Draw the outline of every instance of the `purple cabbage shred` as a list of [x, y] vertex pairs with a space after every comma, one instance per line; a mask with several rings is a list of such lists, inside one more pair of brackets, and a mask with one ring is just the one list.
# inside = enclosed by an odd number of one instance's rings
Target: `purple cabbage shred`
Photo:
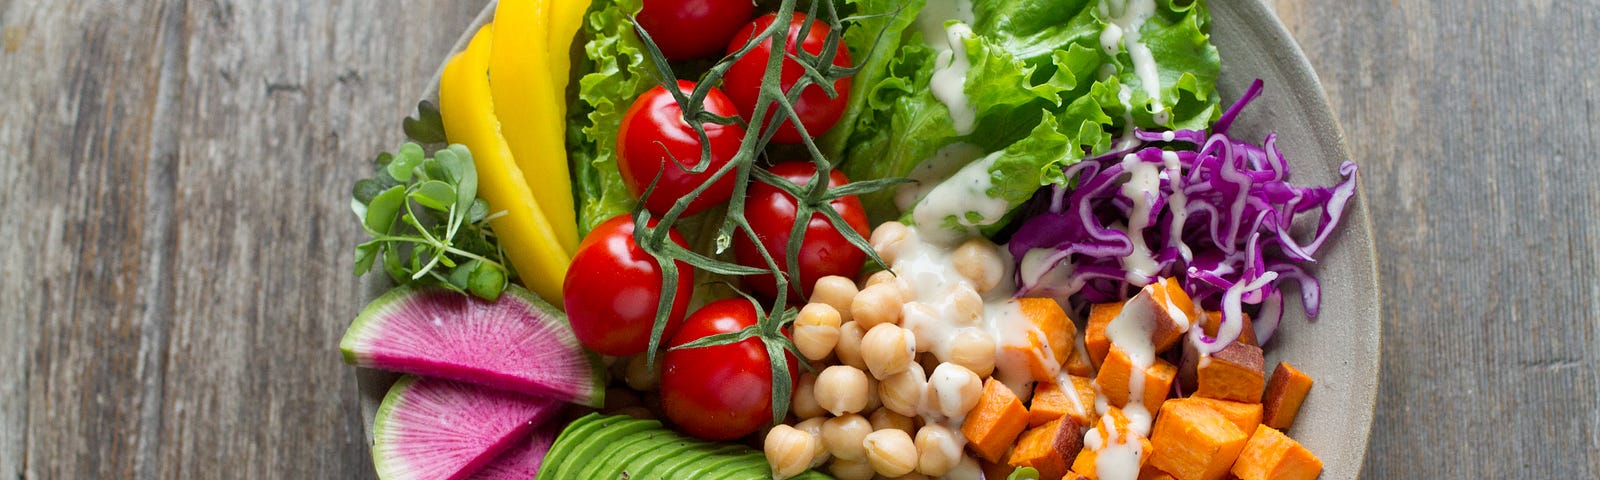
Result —
[[[1331, 187], [1299, 186], [1289, 183], [1289, 167], [1273, 133], [1258, 146], [1225, 134], [1241, 110], [1262, 92], [1262, 81], [1257, 79], [1244, 96], [1222, 114], [1209, 133], [1193, 129], [1167, 132], [1138, 131], [1108, 153], [1067, 167], [1066, 176], [1075, 180], [1075, 188], [1058, 187], [1042, 197], [1049, 207], [1022, 222], [1007, 247], [1018, 263], [1018, 296], [1050, 296], [1079, 308], [1088, 304], [1125, 300], [1146, 284], [1163, 277], [1174, 277], [1204, 309], [1223, 311], [1223, 325], [1242, 325], [1245, 304], [1256, 306], [1254, 326], [1259, 342], [1269, 341], [1281, 320], [1284, 282], [1296, 283], [1306, 314], [1315, 318], [1320, 307], [1320, 286], [1315, 275], [1305, 268], [1329, 239], [1356, 190], [1357, 166], [1345, 161], [1338, 170], [1343, 180]], [[1133, 189], [1150, 206], [1145, 228], [1129, 233], [1136, 202], [1126, 191], [1131, 169], [1150, 169], [1139, 164], [1152, 164], [1159, 173], [1155, 191]], [[1125, 258], [1135, 255], [1134, 237], [1145, 243], [1156, 269], [1136, 269], [1125, 266]], [[1207, 338], [1198, 328], [1191, 333], [1196, 344], [1214, 350], [1232, 343], [1236, 338]], [[1308, 230], [1294, 220], [1314, 216], [1316, 224]]]

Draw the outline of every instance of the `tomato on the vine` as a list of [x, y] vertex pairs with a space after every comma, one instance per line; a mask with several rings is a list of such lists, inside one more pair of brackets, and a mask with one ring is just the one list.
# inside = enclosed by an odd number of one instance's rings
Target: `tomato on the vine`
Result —
[[[695, 348], [669, 350], [665, 356], [660, 382], [662, 405], [667, 417], [682, 430], [697, 437], [713, 440], [728, 440], [753, 433], [773, 421], [772, 401], [773, 369], [763, 339], [752, 337], [732, 344]], [[671, 346], [683, 345], [708, 336], [738, 331], [757, 324], [757, 307], [748, 299], [737, 298], [714, 301], [692, 314], [670, 342]], [[792, 389], [798, 382], [798, 358], [785, 352], [785, 359]]]
[[754, 11], [754, 2], [747, 0], [645, 0], [636, 20], [651, 37], [666, 58], [675, 61], [703, 58], [719, 53], [736, 31], [750, 19]]
[[[811, 136], [821, 136], [839, 120], [848, 104], [851, 79], [847, 77], [835, 81], [833, 86], [838, 96], [830, 98], [820, 85], [812, 85], [803, 90], [794, 106], [799, 120]], [[738, 60], [726, 71], [724, 88], [746, 119], [751, 119], [759, 98], [760, 88], [771, 51], [769, 42], [763, 42]], [[792, 55], [799, 51], [795, 45], [800, 44], [808, 54], [821, 55], [831, 28], [827, 24], [797, 12], [790, 23], [785, 51]], [[749, 40], [776, 21], [776, 14], [768, 14], [758, 18], [734, 35], [726, 53], [732, 54], [742, 48]], [[780, 85], [783, 92], [788, 92], [804, 74], [804, 70], [795, 60], [786, 58], [781, 71]], [[775, 142], [791, 144], [802, 143], [803, 139], [791, 121], [786, 121], [771, 139]], [[853, 64], [844, 43], [839, 42], [832, 64], [839, 67], [849, 67]], [[810, 26], [804, 39], [799, 38], [800, 30], [808, 21]], [[778, 114], [774, 105], [769, 108], [769, 116]]]
[[[620, 356], [639, 354], [647, 350], [661, 295], [662, 273], [658, 262], [637, 244], [634, 237], [635, 225], [629, 215], [619, 215], [599, 225], [583, 239], [565, 277], [563, 297], [568, 318], [576, 336], [585, 347], [602, 354]], [[671, 337], [684, 320], [693, 286], [693, 266], [677, 261], [679, 275], [663, 340]], [[675, 230], [669, 229], [669, 239], [681, 246], [688, 248], [685, 238]]]
[[[642, 197], [653, 180], [657, 182], [649, 197], [642, 199], [646, 208], [656, 215], [664, 215], [679, 198], [687, 196], [737, 155], [745, 130], [737, 125], [702, 124], [709, 144], [710, 159], [703, 172], [691, 173], [684, 169], [701, 164], [701, 144], [699, 136], [685, 119], [682, 110], [668, 91], [658, 86], [641, 95], [625, 114], [619, 130], [617, 150], [619, 172], [634, 197]], [[728, 200], [733, 191], [736, 175], [729, 172], [689, 203], [682, 215], [688, 216]], [[731, 117], [738, 114], [734, 104], [719, 90], [711, 88], [703, 103], [706, 112]], [[693, 91], [696, 83], [680, 79], [677, 87], [686, 95]]]
[[[866, 260], [867, 254], [849, 242], [822, 212], [814, 212], [810, 218], [797, 256], [800, 278], [790, 280], [791, 295], [797, 291], [808, 297], [815, 282], [824, 276], [837, 275], [854, 278]], [[798, 214], [798, 202], [794, 197], [774, 186], [755, 181], [748, 189], [745, 206], [745, 215], [752, 229], [780, 267], [788, 272], [786, 257], [791, 230]], [[861, 201], [853, 195], [832, 200], [829, 204], [852, 229], [864, 236], [868, 233], [867, 219]], [[802, 186], [807, 185], [818, 171], [811, 162], [785, 162], [773, 166], [767, 171]], [[759, 251], [746, 235], [735, 235], [734, 251], [738, 264], [758, 268], [769, 268]], [[776, 282], [771, 275], [755, 275], [743, 277], [747, 287], [770, 298], [776, 296]], [[829, 174], [829, 188], [847, 185], [850, 181], [837, 169]]]

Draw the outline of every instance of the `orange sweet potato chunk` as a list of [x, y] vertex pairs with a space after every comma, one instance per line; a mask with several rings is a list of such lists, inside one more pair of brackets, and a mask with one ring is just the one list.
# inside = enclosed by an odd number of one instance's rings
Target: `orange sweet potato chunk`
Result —
[[1119, 407], [1125, 407], [1130, 401], [1130, 380], [1134, 374], [1144, 375], [1141, 404], [1153, 410], [1166, 399], [1177, 371], [1175, 366], [1159, 358], [1155, 358], [1149, 367], [1141, 369], [1137, 372], [1128, 353], [1119, 347], [1113, 346], [1098, 374], [1095, 381], [1110, 404]]
[[1073, 353], [1068, 356], [1067, 362], [1064, 367], [1067, 372], [1072, 375], [1091, 378], [1095, 376], [1095, 366], [1092, 362], [1089, 356], [1088, 347], [1080, 349], [1074, 349]]
[[[1222, 315], [1221, 311], [1206, 311], [1204, 320], [1201, 324], [1202, 329], [1208, 337], [1215, 337], [1220, 326]], [[1255, 346], [1260, 346], [1255, 335], [1251, 318], [1248, 313], [1242, 315], [1242, 327], [1238, 341], [1245, 344]]]
[[1259, 347], [1236, 342], [1200, 360], [1197, 370], [1197, 386], [1194, 396], [1252, 403], [1260, 403], [1265, 381], [1262, 352]]
[[1069, 463], [1076, 458], [1083, 445], [1084, 426], [1070, 417], [1062, 417], [1024, 432], [1011, 452], [1007, 463], [1016, 467], [1031, 467], [1037, 470], [1043, 480], [1053, 480], [1063, 478], [1069, 469]]
[[1031, 330], [1026, 332], [1027, 343], [1023, 345], [1007, 345], [1003, 347], [1009, 355], [1025, 360], [1031, 379], [1038, 382], [1044, 382], [1053, 381], [1060, 370], [1060, 364], [1055, 358], [1049, 345], [1050, 341], [1040, 330]]
[[1312, 387], [1313, 381], [1311, 377], [1296, 369], [1287, 363], [1278, 363], [1267, 383], [1266, 392], [1262, 400], [1264, 411], [1264, 422], [1267, 426], [1281, 430], [1287, 429], [1292, 425], [1303, 402]]
[[1162, 406], [1151, 436], [1151, 442], [1154, 447], [1150, 465], [1167, 473], [1178, 480], [1220, 480], [1226, 475], [1248, 439], [1247, 434], [1221, 413], [1193, 402], [1168, 402]]
[[1265, 425], [1260, 425], [1246, 443], [1230, 471], [1241, 480], [1316, 480], [1323, 467], [1322, 462], [1296, 441], [1283, 434], [1279, 431]]
[[1092, 480], [1087, 476], [1079, 473], [1075, 471], [1068, 471], [1063, 478], [1063, 480]]
[[992, 378], [985, 382], [983, 392], [976, 406], [968, 413], [961, 430], [973, 451], [986, 460], [993, 462], [1000, 462], [1017, 437], [1028, 425], [1028, 413], [1019, 399], [1007, 386]]
[[1038, 383], [1029, 407], [1030, 426], [1038, 426], [1065, 416], [1073, 418], [1080, 425], [1088, 426], [1092, 424], [1096, 394], [1094, 388], [1093, 379], [1072, 375], [1058, 375], [1055, 383]]
[[[1138, 466], [1141, 468], [1148, 463], [1153, 448], [1149, 439], [1130, 429], [1130, 421], [1119, 408], [1111, 408], [1099, 421], [1094, 428], [1095, 432], [1103, 441], [1103, 448], [1108, 448], [1112, 445], [1138, 445]], [[1097, 463], [1101, 453], [1086, 447], [1080, 452], [1072, 465], [1071, 470], [1091, 480], [1099, 480]]]
[[1260, 404], [1239, 402], [1200, 397], [1188, 397], [1188, 398], [1169, 400], [1168, 403], [1179, 402], [1196, 404], [1213, 410], [1222, 415], [1237, 426], [1243, 432], [1252, 432], [1263, 422], [1263, 406]]
[[1177, 480], [1173, 476], [1147, 463], [1140, 471], [1137, 480]]
[[1076, 326], [1056, 301], [1050, 298], [1021, 298], [1017, 300], [1024, 316], [1045, 335], [1046, 343], [1059, 366], [1064, 364], [1074, 351], [1074, 339], [1077, 334]]
[[1193, 324], [1201, 319], [1203, 312], [1196, 308], [1191, 298], [1182, 289], [1179, 282], [1172, 276], [1145, 287], [1141, 293], [1148, 293], [1150, 300], [1149, 306], [1153, 307], [1148, 317], [1153, 323], [1151, 327], [1151, 340], [1157, 351], [1165, 351], [1181, 339]]
[[1085, 329], [1085, 346], [1088, 351], [1092, 365], [1097, 369], [1101, 366], [1110, 348], [1111, 343], [1106, 333], [1107, 326], [1120, 314], [1123, 307], [1123, 302], [1111, 302], [1109, 303], [1095, 304], [1090, 307], [1090, 314]]

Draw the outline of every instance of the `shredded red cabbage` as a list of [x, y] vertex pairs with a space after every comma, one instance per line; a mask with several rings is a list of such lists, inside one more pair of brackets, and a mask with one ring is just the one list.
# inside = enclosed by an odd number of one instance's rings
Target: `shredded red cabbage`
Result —
[[[1206, 309], [1223, 311], [1223, 325], [1217, 338], [1208, 338], [1197, 328], [1190, 333], [1195, 344], [1217, 350], [1236, 340], [1245, 304], [1258, 306], [1254, 328], [1261, 343], [1270, 339], [1282, 317], [1282, 283], [1288, 281], [1298, 284], [1306, 314], [1316, 317], [1320, 303], [1320, 286], [1315, 276], [1304, 267], [1327, 241], [1355, 192], [1357, 165], [1347, 161], [1338, 168], [1343, 180], [1332, 187], [1302, 187], [1288, 183], [1289, 167], [1272, 134], [1259, 147], [1225, 135], [1240, 111], [1261, 93], [1260, 79], [1213, 124], [1210, 134], [1197, 130], [1162, 132], [1136, 131], [1113, 152], [1068, 167], [1065, 176], [1075, 179], [1076, 188], [1057, 187], [1042, 199], [1049, 207], [1022, 222], [1007, 246], [1018, 263], [1019, 296], [1051, 296], [1073, 305], [1125, 300], [1142, 286], [1162, 277], [1176, 277], [1188, 293]], [[1160, 170], [1156, 190], [1133, 189], [1145, 198], [1135, 200], [1126, 190], [1135, 170], [1150, 171], [1149, 163]], [[1314, 209], [1322, 213], [1309, 239], [1303, 242], [1290, 235], [1296, 216]], [[1133, 233], [1147, 247], [1156, 269], [1127, 268], [1126, 259], [1136, 254]], [[1130, 232], [1128, 225], [1142, 223], [1130, 217], [1140, 202], [1148, 207], [1147, 227]]]

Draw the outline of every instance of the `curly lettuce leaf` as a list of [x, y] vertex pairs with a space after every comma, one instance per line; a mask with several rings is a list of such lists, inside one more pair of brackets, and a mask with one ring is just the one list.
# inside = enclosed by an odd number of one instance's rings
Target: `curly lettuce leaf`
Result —
[[834, 128], [818, 140], [818, 146], [828, 158], [839, 159], [844, 152], [857, 119], [868, 110], [873, 91], [879, 88], [879, 83], [892, 76], [890, 65], [901, 45], [906, 29], [912, 25], [925, 4], [925, 0], [844, 0], [845, 8], [854, 10], [848, 13], [859, 20], [848, 25], [842, 37], [852, 59], [861, 69], [853, 76], [849, 100], [845, 111]]
[[584, 234], [609, 218], [631, 212], [636, 203], [623, 181], [617, 166], [616, 143], [621, 120], [634, 99], [657, 84], [650, 70], [643, 43], [634, 30], [631, 19], [641, 8], [641, 0], [598, 0], [588, 15], [584, 31], [588, 40], [584, 47], [586, 72], [579, 81], [578, 101], [569, 118], [568, 139], [570, 164], [575, 178], [574, 191], [577, 198], [580, 234]]
[[[965, 78], [964, 92], [977, 113], [972, 134], [962, 136], [956, 131], [949, 108], [931, 93], [930, 84], [935, 68], [936, 52], [920, 42], [920, 33], [912, 33], [900, 56], [890, 62], [889, 75], [871, 88], [867, 99], [868, 111], [858, 118], [849, 140], [847, 158], [855, 160], [845, 162], [842, 169], [852, 179], [904, 177], [923, 161], [945, 146], [964, 140], [987, 151], [997, 151], [1027, 135], [1030, 129], [1063, 101], [1062, 93], [1071, 90], [1060, 75], [1042, 83], [1032, 82], [1036, 68], [1024, 64], [982, 36], [970, 36], [963, 41], [970, 66]], [[898, 216], [891, 191], [881, 191], [861, 197], [869, 215], [874, 221]]]

